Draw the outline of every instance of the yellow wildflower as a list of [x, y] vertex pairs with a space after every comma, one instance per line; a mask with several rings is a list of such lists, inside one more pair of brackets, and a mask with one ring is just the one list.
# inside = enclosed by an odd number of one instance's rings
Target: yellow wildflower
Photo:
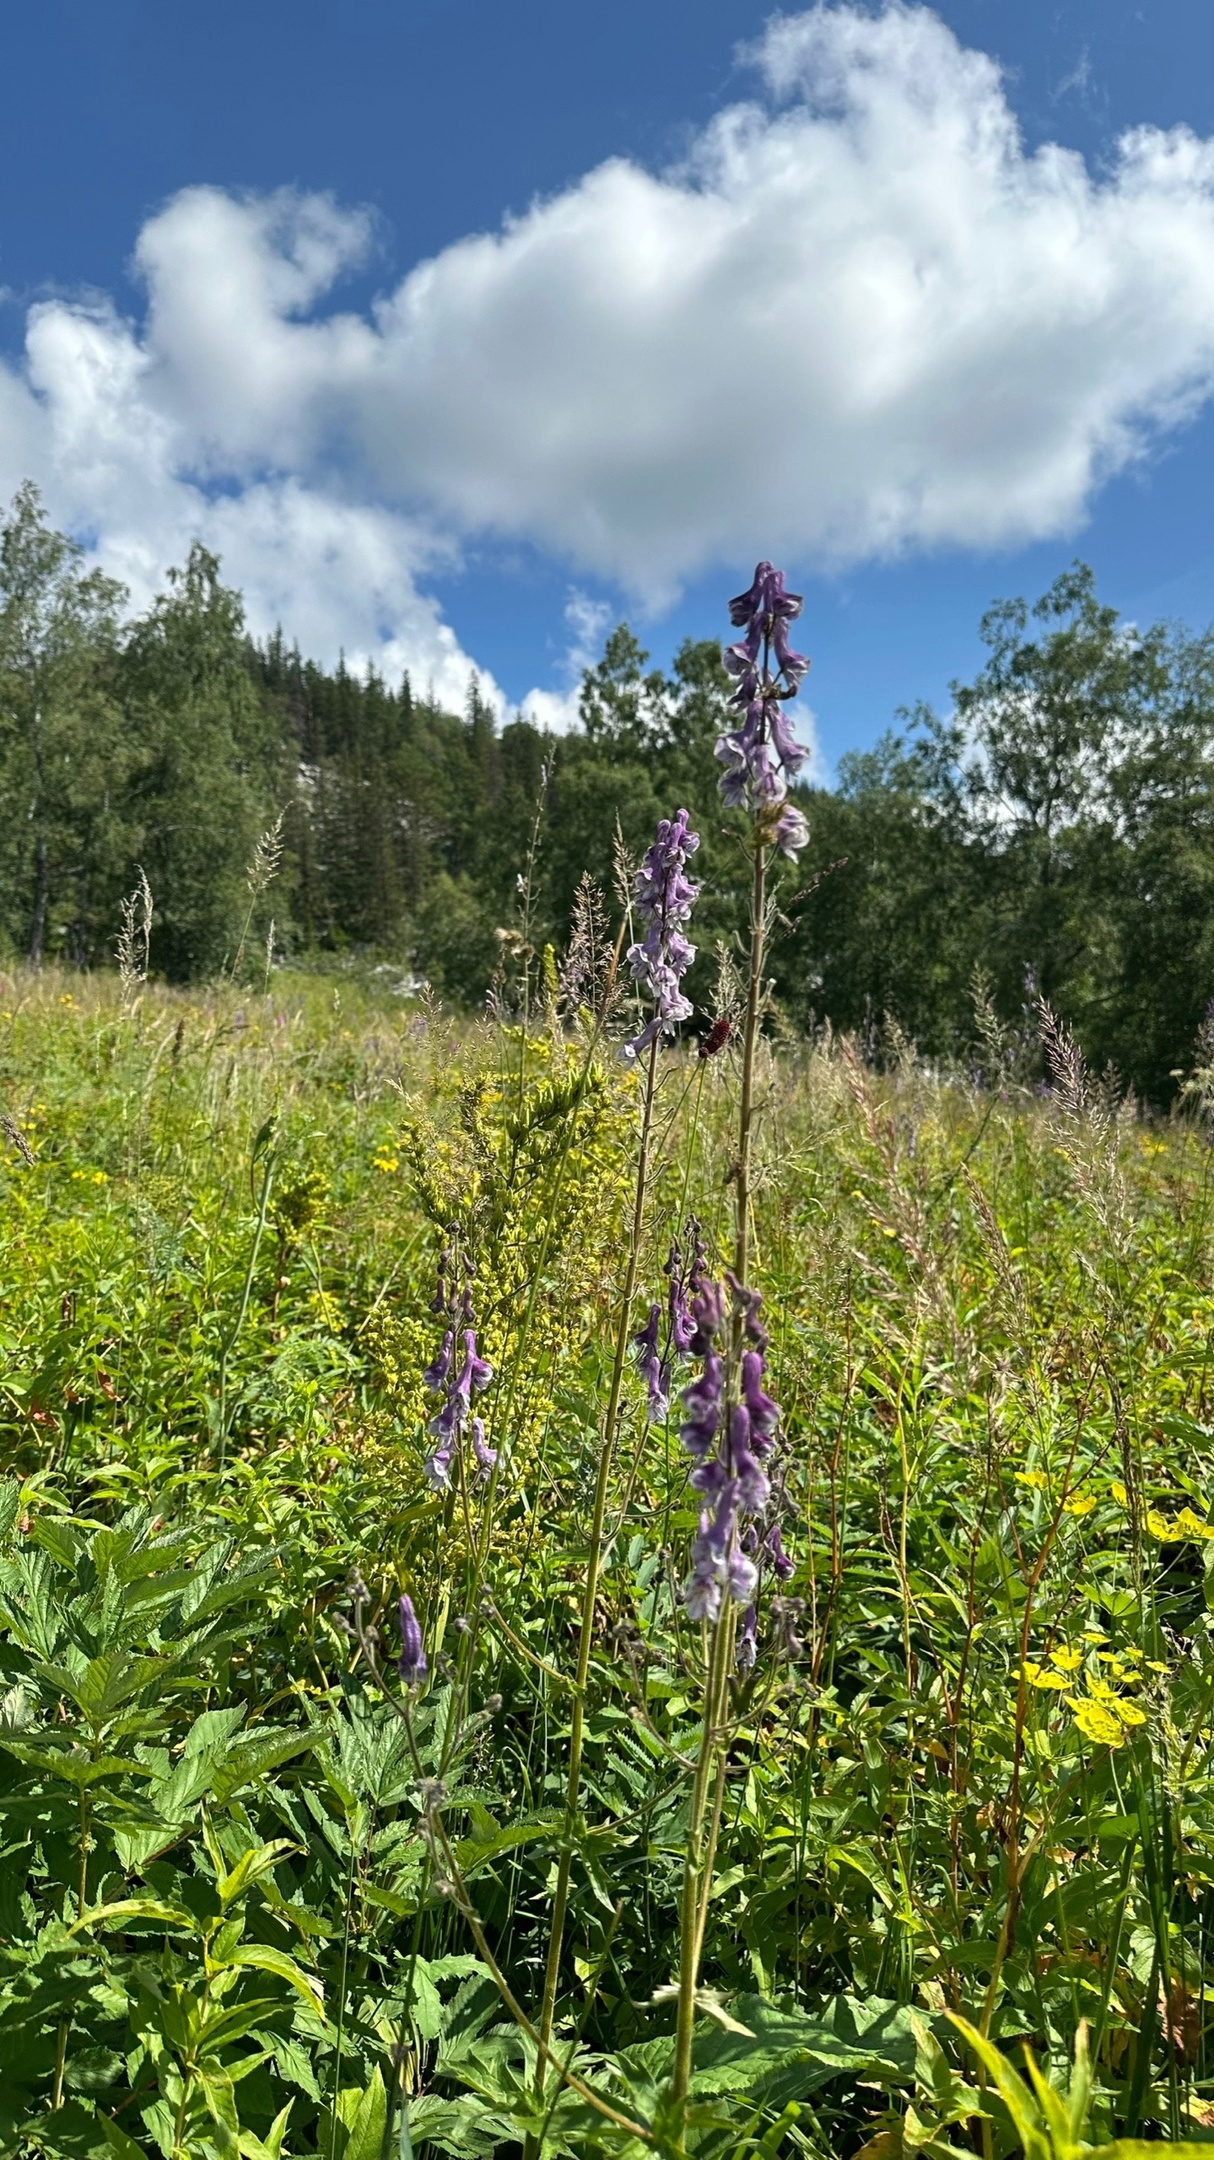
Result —
[[1085, 1698], [1075, 1704], [1075, 1722], [1084, 1736], [1096, 1744], [1115, 1748], [1123, 1745], [1126, 1737], [1125, 1729], [1120, 1720], [1105, 1705]]

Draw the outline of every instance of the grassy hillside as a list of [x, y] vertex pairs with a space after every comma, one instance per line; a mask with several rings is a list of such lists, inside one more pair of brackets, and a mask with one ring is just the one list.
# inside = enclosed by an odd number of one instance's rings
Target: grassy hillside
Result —
[[[704, 1711], [706, 1640], [682, 1600], [699, 1513], [672, 1411], [647, 1425], [643, 1381], [626, 1367], [586, 1692], [585, 1762], [576, 1816], [564, 1812], [579, 1610], [630, 1217], [641, 1080], [551, 988], [529, 1026], [464, 1023], [354, 984], [275, 975], [268, 994], [170, 992], [48, 972], [0, 982], [0, 1340], [0, 2152], [377, 2156], [384, 2153], [657, 2150], [1005, 2153], [1027, 2142], [1021, 2039], [1063, 2090], [1085, 2025], [1095, 2094], [1085, 2136], [1199, 2136], [1214, 2114], [1206, 2009], [1214, 1903], [1214, 1654], [1207, 1601], [1214, 1330], [1209, 1146], [1199, 1123], [1142, 1123], [1103, 1097], [1060, 1043], [1048, 1097], [1019, 1078], [1018, 1049], [990, 1027], [983, 1081], [932, 1075], [895, 1039], [875, 1067], [834, 1041], [759, 1051], [752, 1272], [771, 1335], [766, 1380], [783, 1413], [769, 1472], [791, 1576], [767, 1582], [750, 1664], [725, 1683], [728, 1715], [689, 2117], [665, 2115], [684, 1845]], [[671, 1237], [719, 1272], [729, 1252], [736, 1062], [731, 1047], [662, 1058], [635, 1316], [666, 1300]], [[496, 1464], [427, 1482], [442, 1317], [431, 1309], [443, 1250], [493, 1373], [477, 1402]], [[562, 1850], [571, 1896], [547, 2067], [534, 2045]], [[407, 1591], [420, 1621], [428, 1668], [398, 1681], [395, 1600]], [[950, 2012], [998, 2044], [993, 2068]]]

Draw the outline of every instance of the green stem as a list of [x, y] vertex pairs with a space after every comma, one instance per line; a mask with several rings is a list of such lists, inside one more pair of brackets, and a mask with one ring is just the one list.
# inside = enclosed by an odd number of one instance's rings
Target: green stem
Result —
[[[692, 2072], [695, 2010], [709, 1899], [722, 1813], [726, 1762], [726, 1715], [736, 1630], [736, 1610], [729, 1602], [714, 1627], [705, 1686], [705, 1716], [693, 1787], [685, 1852], [680, 1918], [679, 1983], [673, 2087], [675, 2103], [686, 2102]], [[736, 1159], [734, 1171], [736, 1213], [734, 1271], [738, 1281], [746, 1284], [749, 1265], [751, 1193], [751, 1145], [754, 1116], [755, 1063], [762, 1004], [766, 901], [766, 845], [760, 832], [755, 833], [751, 904], [751, 936]], [[731, 1399], [743, 1349], [743, 1315], [735, 1314], [731, 1350]], [[714, 1790], [711, 1813], [705, 1827], [710, 1787]]]
[[[704, 1930], [721, 1816], [725, 1759], [725, 1712], [736, 1625], [735, 1608], [729, 1604], [712, 1630], [705, 1691], [705, 1712], [700, 1751], [694, 1779], [685, 1851], [680, 1916], [680, 1953], [673, 2092], [676, 2103], [686, 2102], [691, 2076], [696, 2001]], [[719, 1788], [706, 1833], [705, 1817], [714, 1770]]]
[[581, 1614], [572, 1710], [563, 1838], [553, 1905], [539, 2028], [541, 2050], [536, 2077], [542, 2089], [545, 2056], [552, 2034], [570, 1882], [573, 1839], [578, 1808], [584, 1739], [585, 1705], [597, 1597], [604, 1545], [604, 1527], [641, 1246], [659, 1043], [656, 1037], [650, 1047], [642, 1111], [632, 1227], [617, 1323], [614, 1360], [597, 1475]]
[[[751, 1142], [753, 1118], [755, 1054], [759, 1032], [764, 958], [766, 893], [766, 846], [756, 839], [751, 904], [751, 948], [743, 1055], [736, 1184], [735, 1272], [740, 1282], [746, 1283], [748, 1273], [751, 1187]], [[740, 1318], [736, 1328], [740, 1339]]]

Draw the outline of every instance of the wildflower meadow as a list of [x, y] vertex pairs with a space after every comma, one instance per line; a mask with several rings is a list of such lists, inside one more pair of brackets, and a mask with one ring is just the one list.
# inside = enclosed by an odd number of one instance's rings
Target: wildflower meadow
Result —
[[[637, 860], [620, 839], [612, 884], [582, 880], [562, 944], [533, 937], [526, 862], [487, 1009], [470, 1015], [368, 972], [291, 970], [248, 941], [207, 985], [170, 988], [149, 974], [158, 894], [144, 877], [121, 913], [117, 971], [11, 968], [0, 980], [4, 1152], [0, 1162], [0, 2153], [141, 2160], [638, 2155], [1055, 2158], [1214, 2139], [1214, 1636], [1213, 1041], [1200, 1040], [1168, 1114], [1090, 1068], [1050, 1002], [1031, 993], [1011, 1024], [976, 978], [966, 1054], [929, 1062], [891, 1019], [857, 1036], [783, 1026], [769, 955], [823, 878], [799, 786], [797, 598], [764, 562], [735, 601], [713, 829], [670, 800]], [[696, 917], [708, 847], [733, 879], [735, 926], [704, 939]], [[281, 831], [266, 833], [249, 872], [249, 922], [277, 873]]]

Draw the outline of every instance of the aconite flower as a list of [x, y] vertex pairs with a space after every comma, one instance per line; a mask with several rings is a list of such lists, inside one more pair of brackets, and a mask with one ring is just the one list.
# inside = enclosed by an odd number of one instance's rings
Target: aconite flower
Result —
[[701, 842], [691, 827], [687, 811], [681, 808], [674, 819], [663, 819], [635, 879], [634, 897], [644, 934], [628, 948], [627, 959], [643, 998], [652, 1004], [652, 1013], [635, 1038], [623, 1046], [624, 1059], [635, 1062], [662, 1035], [672, 1035], [680, 1022], [690, 1017], [693, 1007], [682, 991], [682, 979], [695, 957], [696, 950], [683, 933], [700, 888], [686, 873], [687, 862]]
[[763, 821], [767, 841], [794, 858], [809, 837], [804, 814], [786, 802], [788, 786], [796, 777], [809, 751], [794, 732], [785, 704], [795, 696], [810, 661], [789, 644], [788, 625], [802, 612], [802, 596], [787, 592], [783, 573], [764, 560], [757, 565], [751, 587], [729, 602], [731, 622], [746, 631], [743, 640], [724, 648], [724, 664], [737, 683], [730, 702], [740, 719], [719, 737], [715, 754], [724, 768], [719, 785], [728, 806], [742, 808]]
[[716, 1623], [727, 1602], [747, 1610], [736, 1644], [736, 1659], [741, 1670], [754, 1664], [756, 1636], [754, 1613], [762, 1562], [782, 1581], [792, 1570], [776, 1527], [762, 1539], [754, 1522], [768, 1507], [772, 1491], [763, 1460], [772, 1452], [780, 1410], [764, 1386], [767, 1333], [761, 1318], [762, 1297], [728, 1274], [729, 1304], [745, 1345], [736, 1374], [738, 1397], [726, 1411], [727, 1360], [718, 1345], [726, 1324], [727, 1288], [706, 1277], [700, 1268], [690, 1306], [694, 1329], [689, 1346], [702, 1365], [682, 1391], [681, 1441], [694, 1463], [688, 1482], [714, 1509], [704, 1508], [692, 1546], [692, 1566], [682, 1591], [688, 1617]]
[[[445, 1251], [440, 1266], [440, 1286], [448, 1297], [447, 1324], [438, 1353], [423, 1374], [424, 1385], [433, 1393], [440, 1393], [444, 1400], [426, 1428], [436, 1445], [429, 1451], [422, 1470], [431, 1490], [440, 1491], [450, 1487], [452, 1469], [461, 1436], [471, 1417], [473, 1396], [486, 1388], [492, 1377], [492, 1367], [479, 1353], [469, 1284], [457, 1301], [453, 1284], [448, 1290], [449, 1255]], [[481, 1472], [486, 1476], [496, 1460], [495, 1452], [487, 1447], [482, 1422], [475, 1418], [472, 1439], [474, 1457]], [[456, 1367], [456, 1338], [462, 1339], [463, 1355]]]
[[655, 1301], [650, 1306], [646, 1322], [633, 1338], [638, 1369], [647, 1386], [647, 1416], [650, 1423], [660, 1423], [667, 1417], [669, 1405], [669, 1378], [667, 1369], [658, 1349], [661, 1321], [661, 1306]]

